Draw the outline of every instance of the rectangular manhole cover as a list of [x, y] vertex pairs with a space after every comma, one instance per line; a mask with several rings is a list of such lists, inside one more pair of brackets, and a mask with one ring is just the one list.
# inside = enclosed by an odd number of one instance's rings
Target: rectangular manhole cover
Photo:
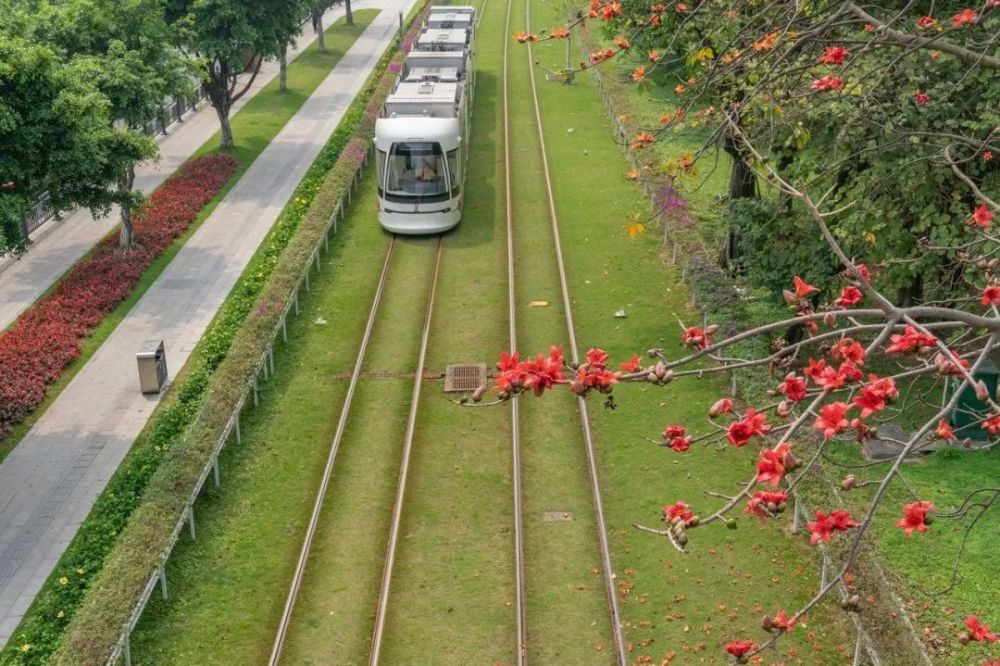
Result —
[[543, 521], [548, 522], [569, 522], [573, 520], [572, 512], [562, 511], [546, 511], [543, 515]]
[[474, 391], [481, 386], [485, 385], [487, 380], [487, 366], [483, 364], [453, 364], [446, 367], [444, 392], [461, 392]]

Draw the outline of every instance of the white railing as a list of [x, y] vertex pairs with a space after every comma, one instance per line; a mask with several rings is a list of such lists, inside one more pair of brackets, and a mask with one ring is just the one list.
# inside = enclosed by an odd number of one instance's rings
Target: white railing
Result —
[[303, 287], [307, 292], [311, 290], [310, 276], [314, 269], [318, 272], [321, 266], [321, 254], [329, 252], [330, 233], [338, 233], [338, 220], [344, 219], [346, 207], [352, 204], [352, 197], [372, 153], [367, 150], [363, 159], [354, 170], [351, 181], [326, 224], [322, 239], [318, 241], [298, 280], [287, 296], [284, 309], [261, 356], [248, 379], [244, 390], [233, 406], [228, 421], [220, 434], [172, 531], [167, 545], [159, 557], [157, 566], [150, 576], [121, 631], [120, 636], [106, 662], [107, 666], [114, 666], [121, 658], [126, 666], [132, 666], [130, 636], [139, 621], [155, 589], [159, 586], [164, 600], [168, 599], [166, 565], [183, 531], [187, 528], [192, 540], [196, 539], [196, 529], [194, 506], [208, 478], [212, 474], [215, 486], [220, 486], [219, 455], [232, 435], [237, 445], [242, 445], [240, 416], [249, 396], [255, 407], [259, 404], [259, 382], [267, 380], [275, 375], [274, 346], [279, 336], [287, 343], [287, 318], [291, 314], [299, 315], [299, 294]]

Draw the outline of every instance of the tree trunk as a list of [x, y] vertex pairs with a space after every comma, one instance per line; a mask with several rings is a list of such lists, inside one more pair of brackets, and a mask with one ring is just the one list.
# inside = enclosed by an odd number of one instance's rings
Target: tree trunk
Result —
[[[757, 180], [755, 174], [747, 162], [746, 157], [736, 137], [728, 132], [724, 139], [723, 147], [733, 160], [729, 188], [729, 198], [730, 202], [740, 199], [757, 197]], [[728, 236], [722, 264], [730, 266], [741, 256], [738, 234], [731, 228]]]
[[351, 5], [351, 0], [345, 0], [345, 8], [346, 14], [345, 21], [347, 25], [354, 25], [353, 15]]
[[282, 50], [279, 59], [279, 90], [283, 91], [287, 90], [287, 44], [282, 46]]
[[[120, 208], [121, 216], [119, 242], [119, 247], [123, 250], [128, 250], [136, 247], [136, 238], [133, 223], [131, 206], [127, 203], [123, 203]], [[135, 174], [133, 165], [118, 180], [118, 188], [119, 192], [127, 193], [131, 192], [134, 182]], [[123, 197], [124, 200], [129, 197]]]
[[321, 54], [326, 52], [324, 28], [323, 23], [323, 12], [318, 10], [313, 12], [313, 24], [317, 37], [317, 42], [318, 50]]
[[897, 307], [910, 307], [923, 301], [924, 288], [923, 277], [919, 275], [916, 275], [910, 285], [904, 288], [899, 289], [897, 295]]
[[231, 84], [230, 71], [227, 65], [214, 63], [209, 66], [208, 77], [203, 82], [210, 101], [217, 114], [220, 124], [221, 134], [220, 147], [224, 149], [231, 149], [234, 145], [230, 119], [230, 112], [233, 99], [232, 92], [230, 88]]

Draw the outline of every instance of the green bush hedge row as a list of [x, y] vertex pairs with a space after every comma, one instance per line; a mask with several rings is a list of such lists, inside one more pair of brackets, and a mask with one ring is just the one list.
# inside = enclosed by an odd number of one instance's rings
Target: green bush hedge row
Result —
[[[328, 221], [353, 178], [359, 157], [370, 142], [377, 113], [395, 78], [387, 69], [395, 51], [389, 49], [302, 182], [266, 241], [199, 345], [200, 367], [187, 378], [177, 394], [191, 397], [185, 418], [157, 419], [150, 440], [160, 441], [158, 461], [147, 476], [141, 502], [132, 502], [128, 509], [126, 528], [110, 538], [103, 560], [52, 658], [53, 664], [104, 664], [144, 587], [169, 541], [174, 525], [214, 448], [272, 336], [291, 293], [325, 233]], [[161, 421], [170, 435], [158, 438]]]
[[[95, 505], [19, 627], [0, 656], [0, 664], [6, 666], [48, 663], [95, 580], [107, 579], [108, 557], [140, 502], [154, 502], [151, 481], [176, 445], [186, 446], [185, 432], [203, 411], [212, 378], [232, 349], [239, 327], [246, 321], [270, 277], [279, 265], [279, 259], [315, 200], [331, 212], [354, 171], [333, 168], [354, 134], [372, 133], [374, 116], [364, 105], [366, 98], [387, 92], [387, 83], [376, 85], [385, 73], [391, 51], [382, 60], [367, 84], [307, 173], [269, 235], [199, 345], [194, 368], [187, 372], [169, 400], [161, 407]], [[95, 638], [75, 640], [57, 655], [57, 661], [95, 663], [102, 647]], [[182, 463], [181, 467], [189, 471], [195, 468]], [[376, 109], [382, 104], [373, 100]]]

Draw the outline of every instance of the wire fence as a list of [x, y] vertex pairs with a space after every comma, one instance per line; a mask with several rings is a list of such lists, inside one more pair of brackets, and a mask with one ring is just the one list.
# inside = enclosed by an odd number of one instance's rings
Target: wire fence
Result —
[[195, 540], [197, 535], [194, 506], [210, 476], [217, 488], [221, 485], [219, 456], [230, 439], [238, 446], [242, 445], [241, 414], [249, 401], [258, 407], [260, 383], [275, 376], [274, 347], [280, 337], [283, 343], [288, 341], [288, 316], [300, 314], [299, 295], [304, 288], [307, 293], [311, 290], [310, 275], [321, 270], [321, 255], [329, 252], [330, 233], [339, 233], [338, 221], [343, 220], [371, 154], [369, 148], [355, 169], [348, 185], [327, 222], [324, 232], [303, 268], [301, 275], [287, 296], [284, 308], [266, 346], [252, 372], [242, 393], [233, 406], [228, 420], [219, 437], [186, 502], [186, 507], [179, 517], [173, 529], [167, 546], [158, 558], [159, 562], [147, 581], [127, 621], [123, 626], [119, 639], [106, 662], [106, 666], [122, 663], [126, 666], [132, 665], [131, 635], [141, 618], [150, 599], [158, 587], [164, 601], [169, 599], [166, 566], [183, 532], [188, 530], [191, 540]]

